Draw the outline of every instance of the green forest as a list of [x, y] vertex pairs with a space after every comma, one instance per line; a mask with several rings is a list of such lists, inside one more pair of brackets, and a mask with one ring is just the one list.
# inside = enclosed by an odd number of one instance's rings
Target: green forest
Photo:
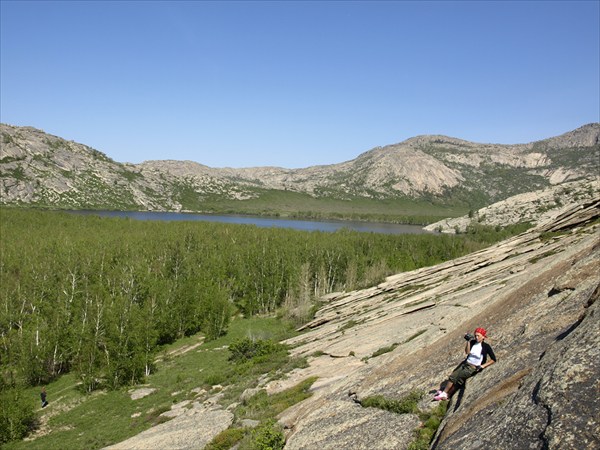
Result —
[[209, 341], [227, 334], [232, 317], [272, 316], [299, 325], [312, 317], [322, 294], [373, 286], [390, 274], [435, 264], [478, 250], [526, 227], [498, 230], [481, 228], [462, 235], [390, 235], [353, 232], [345, 229], [332, 233], [201, 222], [156, 222], [74, 215], [64, 212], [0, 208], [0, 383], [2, 402], [18, 400], [19, 388], [43, 385], [67, 373], [77, 378], [83, 391], [111, 390], [141, 382], [156, 370], [154, 361], [161, 348], [180, 339], [200, 333]]

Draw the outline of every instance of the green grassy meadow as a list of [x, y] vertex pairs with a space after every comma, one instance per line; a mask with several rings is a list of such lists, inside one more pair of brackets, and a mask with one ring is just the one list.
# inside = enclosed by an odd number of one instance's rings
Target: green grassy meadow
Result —
[[355, 197], [344, 199], [329, 197], [313, 197], [307, 194], [288, 191], [254, 189], [258, 197], [245, 200], [226, 199], [221, 196], [205, 196], [201, 200], [194, 191], [182, 189], [178, 199], [185, 209], [202, 212], [261, 215], [289, 218], [356, 220], [375, 221], [408, 224], [429, 224], [448, 217], [457, 217], [468, 213], [469, 207], [461, 203], [450, 204], [434, 200], [420, 200], [404, 198], [388, 199], [372, 199], [361, 197]]
[[[201, 399], [217, 392], [220, 388], [211, 389], [213, 385], [229, 386], [222, 401], [224, 406], [234, 401], [245, 388], [255, 386], [259, 375], [266, 373], [275, 378], [283, 375], [284, 371], [303, 364], [303, 361], [291, 361], [284, 355], [244, 366], [235, 365], [229, 360], [230, 352], [225, 348], [233, 342], [246, 338], [277, 341], [297, 334], [288, 324], [276, 318], [236, 318], [232, 321], [227, 336], [205, 343], [201, 334], [181, 339], [174, 344], [165, 346], [158, 356], [157, 371], [147, 377], [143, 385], [110, 391], [98, 391], [88, 394], [82, 392], [73, 373], [60, 377], [46, 386], [49, 404], [44, 410], [39, 407], [39, 388], [29, 388], [24, 392], [36, 405], [35, 413], [41, 428], [26, 440], [6, 443], [4, 449], [43, 449], [47, 450], [84, 449], [96, 449], [119, 442], [137, 434], [166, 419], [158, 417], [177, 403], [198, 398], [193, 389], [201, 388], [207, 391]], [[132, 401], [130, 391], [140, 387], [157, 389], [151, 395]], [[264, 421], [271, 417], [269, 413], [257, 416], [255, 411], [254, 416]], [[239, 411], [236, 419], [246, 418]]]

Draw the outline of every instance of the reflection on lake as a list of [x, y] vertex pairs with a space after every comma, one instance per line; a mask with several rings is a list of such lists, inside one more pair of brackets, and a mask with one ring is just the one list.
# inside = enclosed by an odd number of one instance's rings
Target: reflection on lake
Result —
[[114, 217], [129, 218], [137, 220], [170, 221], [204, 221], [235, 224], [245, 224], [268, 228], [274, 227], [283, 228], [289, 228], [306, 231], [317, 231], [332, 232], [344, 228], [360, 232], [369, 232], [387, 234], [421, 234], [428, 233], [421, 226], [383, 223], [348, 221], [323, 220], [317, 221], [270, 218], [256, 216], [234, 215], [218, 215], [170, 212], [146, 212], [124, 211], [95, 211], [83, 210], [81, 211], [70, 211], [71, 213], [85, 215], [96, 215], [104, 217]]

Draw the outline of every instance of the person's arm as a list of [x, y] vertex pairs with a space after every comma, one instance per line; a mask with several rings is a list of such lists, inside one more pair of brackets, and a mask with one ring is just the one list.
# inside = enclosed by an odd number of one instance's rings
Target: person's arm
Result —
[[480, 365], [481, 369], [488, 367], [496, 362], [496, 357], [490, 345], [486, 343], [487, 360], [484, 364]]
[[465, 355], [467, 355], [468, 356], [470, 352], [471, 342], [469, 341], [468, 340], [465, 346]]
[[496, 362], [496, 361], [490, 358], [486, 363], [481, 365], [481, 369], [488, 367]]

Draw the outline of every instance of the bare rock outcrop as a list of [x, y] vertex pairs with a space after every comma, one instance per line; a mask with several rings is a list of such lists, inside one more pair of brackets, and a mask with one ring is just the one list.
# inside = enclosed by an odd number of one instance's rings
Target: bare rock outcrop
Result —
[[[435, 448], [444, 449], [473, 449], [486, 448], [509, 449], [525, 448], [534, 449], [597, 449], [600, 445], [600, 426], [598, 419], [600, 400], [598, 396], [600, 365], [599, 290], [598, 284], [591, 283], [587, 289], [580, 289], [576, 292], [578, 303], [584, 303], [585, 310], [580, 318], [559, 334], [552, 334], [544, 338], [524, 332], [519, 338], [523, 347], [538, 350], [521, 356], [509, 356], [495, 374], [495, 378], [501, 377], [501, 382], [497, 383], [490, 377], [473, 380], [469, 390], [485, 392], [489, 395], [469, 395], [459, 407], [455, 401], [442, 427]], [[582, 267], [571, 269], [571, 275], [577, 276]], [[543, 342], [530, 342], [529, 340], [548, 341], [542, 346]], [[534, 359], [535, 364], [528, 363], [527, 359]]]
[[[363, 448], [387, 450], [392, 449], [402, 450], [407, 448], [411, 440], [413, 431], [419, 424], [418, 416], [411, 414], [400, 415], [373, 408], [363, 408], [348, 399], [330, 402], [326, 408], [319, 408], [310, 413], [302, 422], [297, 431], [295, 439], [288, 441], [285, 448], [297, 450], [324, 448], [334, 448], [331, 444], [335, 442], [336, 448], [355, 449]], [[368, 446], [361, 444], [368, 441]], [[396, 431], [390, 433], [391, 428]]]
[[233, 421], [233, 414], [228, 411], [194, 402], [191, 408], [186, 410], [167, 422], [155, 426], [131, 438], [117, 444], [107, 447], [106, 450], [169, 449], [176, 450], [200, 449], [205, 446], [218, 434], [229, 427]]
[[469, 226], [476, 225], [499, 226], [505, 226], [525, 222], [537, 224], [546, 222], [577, 204], [598, 197], [600, 193], [600, 176], [593, 179], [587, 179], [569, 182], [541, 190], [519, 194], [480, 209], [471, 214], [460, 217], [445, 219], [424, 227], [425, 230], [447, 233], [466, 232]]
[[[596, 200], [576, 206], [534, 229], [482, 251], [439, 265], [393, 276], [374, 288], [335, 295], [306, 328], [306, 333], [288, 341], [294, 354], [309, 356], [310, 367], [294, 371], [288, 380], [291, 385], [308, 376], [321, 376], [313, 388], [314, 396], [281, 413], [280, 421], [287, 430], [287, 448], [349, 449], [346, 435], [337, 431], [355, 422], [358, 433], [352, 433], [352, 448], [380, 448], [381, 437], [376, 430], [385, 429], [389, 438], [398, 440], [391, 448], [406, 448], [419, 424], [406, 414], [404, 426], [398, 427], [398, 415], [381, 414], [369, 407], [358, 413], [361, 399], [378, 394], [397, 401], [413, 391], [434, 392], [462, 357], [463, 334], [479, 326], [487, 327], [499, 361], [468, 382], [466, 389], [456, 394], [449, 404], [449, 411], [438, 432], [435, 443], [436, 448], [597, 448], [598, 418], [597, 381], [600, 375], [598, 360], [598, 317], [596, 302], [600, 280], [600, 246], [598, 225], [587, 225], [598, 220], [600, 201]], [[274, 391], [287, 387], [284, 380], [267, 387]], [[434, 407], [436, 403], [425, 400], [421, 406], [425, 409]]]

